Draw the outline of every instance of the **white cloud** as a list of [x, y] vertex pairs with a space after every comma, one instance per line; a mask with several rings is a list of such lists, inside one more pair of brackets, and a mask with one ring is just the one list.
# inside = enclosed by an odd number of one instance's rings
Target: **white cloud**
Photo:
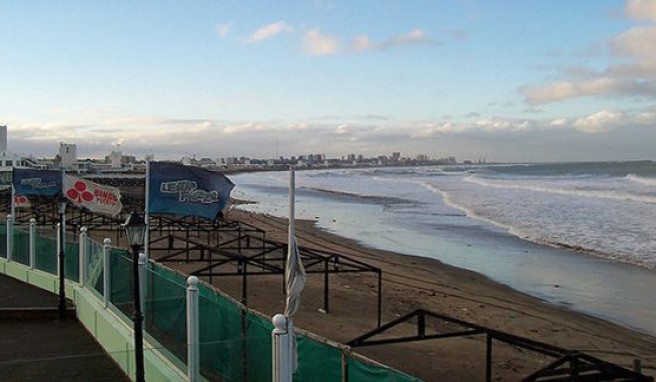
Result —
[[358, 36], [354, 39], [352, 44], [353, 50], [357, 52], [369, 50], [373, 48], [374, 44], [368, 36], [364, 35], [359, 35], [361, 36]]
[[622, 113], [603, 110], [588, 116], [576, 119], [573, 124], [575, 128], [579, 131], [587, 133], [596, 133], [605, 132], [617, 127], [618, 123], [622, 122], [623, 117]]
[[234, 22], [230, 21], [232, 22], [221, 23], [216, 25], [215, 29], [217, 33], [221, 38], [225, 38], [229, 34], [232, 29]]
[[249, 43], [256, 43], [264, 41], [272, 38], [282, 33], [292, 31], [293, 29], [285, 20], [281, 20], [276, 22], [263, 26], [259, 28], [248, 37], [246, 41]]
[[305, 50], [310, 53], [316, 55], [326, 55], [344, 53], [359, 53], [368, 51], [389, 49], [404, 46], [432, 42], [422, 29], [415, 29], [409, 32], [395, 36], [383, 41], [375, 41], [366, 35], [359, 35], [353, 38], [349, 44], [342, 44], [338, 37], [330, 34], [326, 34], [317, 29], [312, 29], [305, 33], [304, 40]]
[[307, 30], [304, 36], [304, 45], [307, 52], [314, 55], [328, 55], [338, 53], [340, 50], [340, 45], [338, 39], [334, 36], [328, 34], [324, 34], [318, 29]]
[[[614, 54], [636, 57], [640, 60], [644, 60], [652, 62], [656, 60], [656, 26], [639, 26], [630, 29], [622, 33], [612, 40], [611, 45], [611, 49]], [[652, 4], [656, 4], [655, 0]]]
[[226, 134], [239, 134], [259, 132], [270, 130], [272, 130], [271, 127], [262, 123], [250, 122], [248, 123], [239, 124], [233, 125], [229, 125], [222, 128], [221, 131]]
[[425, 32], [421, 29], [415, 29], [407, 33], [401, 35], [395, 36], [381, 43], [380, 47], [384, 49], [399, 46], [428, 42], [429, 40]]
[[561, 81], [542, 86], [527, 87], [521, 88], [529, 104], [541, 104], [573, 98], [584, 96], [597, 95], [621, 91], [624, 83], [612, 78], [602, 77], [584, 81]]
[[[579, 97], [594, 96], [612, 96], [650, 98], [656, 98], [656, 25], [642, 25], [632, 27], [610, 39], [606, 45], [611, 55], [609, 58], [619, 60], [600, 70], [594, 70], [582, 67], [570, 67], [561, 72], [558, 80], [546, 84], [522, 86], [519, 90], [524, 96], [526, 102], [532, 105], [562, 101]], [[631, 0], [626, 3], [626, 14], [630, 17], [636, 19], [645, 19], [656, 21], [656, 0], [641, 1], [637, 0]]]
[[640, 20], [645, 20], [656, 21], [656, 1], [652, 0], [627, 0], [625, 7], [625, 14], [630, 18]]

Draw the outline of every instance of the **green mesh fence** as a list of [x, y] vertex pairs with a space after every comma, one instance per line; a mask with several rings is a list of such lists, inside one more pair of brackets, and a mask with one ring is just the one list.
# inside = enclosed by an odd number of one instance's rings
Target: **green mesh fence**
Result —
[[48, 229], [41, 227], [37, 227], [36, 231], [35, 246], [35, 261], [34, 268], [47, 272], [56, 276], [58, 265], [56, 231], [52, 229]]
[[186, 360], [186, 290], [184, 279], [162, 268], [155, 266], [146, 272], [145, 328], [148, 333], [180, 360]]
[[14, 226], [13, 235], [12, 260], [25, 265], [29, 265], [29, 228], [25, 226]]
[[66, 235], [66, 240], [64, 248], [65, 250], [64, 254], [65, 254], [64, 260], [65, 262], [65, 277], [70, 280], [77, 282], [79, 281], [79, 245], [78, 241], [77, 236], [73, 235]]
[[323, 381], [342, 381], [342, 357], [340, 349], [330, 346], [302, 336], [297, 336], [298, 369], [294, 375], [294, 381], [301, 381], [319, 380]]
[[380, 366], [368, 364], [350, 357], [348, 367], [349, 382], [366, 382], [370, 381], [391, 382], [421, 382], [422, 380], [418, 378], [410, 376], [392, 369], [385, 368]]
[[6, 247], [7, 234], [6, 225], [7, 224], [3, 223], [1, 224], [0, 225], [0, 257], [5, 258], [7, 258]]
[[110, 258], [110, 294], [109, 299], [113, 306], [127, 317], [131, 317], [133, 310], [133, 291], [132, 268], [132, 261], [129, 257], [128, 252], [124, 250], [112, 249], [109, 254]]

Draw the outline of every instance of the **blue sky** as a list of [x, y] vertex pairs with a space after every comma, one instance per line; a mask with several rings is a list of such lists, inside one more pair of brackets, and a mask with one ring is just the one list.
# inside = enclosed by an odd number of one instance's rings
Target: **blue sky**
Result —
[[400, 151], [403, 155], [456, 156], [459, 160], [484, 157], [491, 161], [622, 160], [656, 158], [656, 0], [510, 1], [445, 0], [441, 1], [297, 1], [284, 4], [268, 1], [4, 1], [0, 2], [0, 85], [0, 124], [9, 125], [9, 150], [53, 157], [60, 141], [77, 144], [80, 157], [100, 157], [119, 146], [123, 152], [140, 156], [151, 151], [156, 158], [248, 156], [262, 158], [318, 153], [337, 158], [352, 153], [374, 156]]

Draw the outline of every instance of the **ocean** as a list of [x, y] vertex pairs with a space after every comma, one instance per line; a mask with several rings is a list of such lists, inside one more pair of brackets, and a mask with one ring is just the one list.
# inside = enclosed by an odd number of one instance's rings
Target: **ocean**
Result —
[[[316, 220], [319, 227], [339, 235], [357, 240], [366, 246], [437, 259], [445, 263], [481, 273], [499, 282], [552, 303], [609, 320], [656, 336], [656, 306], [653, 302], [656, 295], [656, 163], [649, 161], [504, 165], [466, 165], [315, 170], [296, 171], [296, 218]], [[288, 172], [239, 173], [230, 177], [236, 185], [232, 197], [258, 202], [238, 207], [251, 211], [285, 217], [288, 213]]]

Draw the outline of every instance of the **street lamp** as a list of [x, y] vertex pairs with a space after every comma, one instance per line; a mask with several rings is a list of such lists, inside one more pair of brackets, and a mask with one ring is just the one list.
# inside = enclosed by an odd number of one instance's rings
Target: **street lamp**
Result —
[[141, 311], [141, 302], [138, 264], [139, 252], [143, 247], [145, 237], [146, 225], [143, 216], [132, 210], [124, 225], [128, 242], [132, 252], [133, 290], [134, 288], [133, 301], [134, 307], [133, 322], [135, 341], [136, 382], [144, 382], [144, 366], [143, 343], [143, 315]]

